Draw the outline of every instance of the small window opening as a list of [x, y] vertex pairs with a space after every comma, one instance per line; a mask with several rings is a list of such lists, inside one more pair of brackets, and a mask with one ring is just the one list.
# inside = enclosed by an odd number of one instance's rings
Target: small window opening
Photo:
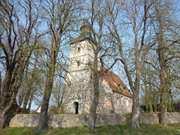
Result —
[[78, 52], [80, 52], [80, 47], [78, 47]]
[[79, 109], [78, 111], [79, 107], [79, 103], [78, 102], [74, 102], [74, 104], [75, 114], [78, 114], [79, 113]]
[[80, 66], [80, 61], [77, 61], [77, 66]]
[[90, 79], [93, 79], [93, 74], [91, 72], [90, 77]]

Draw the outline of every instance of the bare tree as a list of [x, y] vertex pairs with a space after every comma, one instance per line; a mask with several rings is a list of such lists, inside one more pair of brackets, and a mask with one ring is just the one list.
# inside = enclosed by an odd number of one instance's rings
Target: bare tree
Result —
[[1, 103], [0, 114], [0, 128], [4, 128], [4, 127], [8, 126], [10, 120], [14, 115], [15, 114], [18, 107], [17, 103], [16, 102], [16, 96], [21, 85], [22, 80], [23, 76], [24, 70], [31, 56], [32, 52], [36, 47], [37, 45], [37, 41], [39, 37], [38, 35], [34, 35], [32, 34], [35, 26], [37, 24], [38, 18], [37, 14], [36, 13], [34, 17], [33, 15], [33, 11], [35, 10], [32, 10], [33, 2], [29, 0], [25, 1], [21, 6], [24, 8], [27, 19], [26, 24], [24, 27], [20, 22], [20, 18], [18, 16], [18, 12], [16, 8], [17, 4], [18, 1], [14, 2], [6, 1], [4, 0], [0, 2], [1, 11], [0, 12], [1, 19], [2, 18], [0, 22], [3, 27], [3, 32], [0, 37], [0, 46], [3, 53], [3, 57], [0, 58], [3, 59], [5, 71], [4, 76], [2, 81], [1, 90], [0, 105]]
[[65, 36], [66, 35], [67, 37], [67, 33], [71, 31], [72, 29], [73, 24], [75, 24], [75, 19], [78, 20], [75, 17], [78, 4], [78, 1], [69, 0], [65, 1], [61, 0], [46, 0], [43, 8], [45, 15], [45, 19], [47, 22], [49, 29], [51, 39], [49, 53], [49, 58], [47, 75], [43, 97], [43, 99], [41, 107], [40, 117], [39, 124], [39, 128], [40, 130], [44, 130], [48, 128], [48, 112], [49, 102], [53, 86], [54, 79], [56, 68], [57, 61], [59, 49], [61, 44], [62, 44], [62, 40]]
[[[171, 67], [170, 61], [174, 59], [179, 59], [179, 57], [176, 52], [174, 53], [172, 53], [172, 47], [174, 47], [179, 44], [179, 40], [180, 40], [177, 35], [178, 35], [173, 29], [178, 27], [178, 25], [171, 19], [170, 14], [171, 16], [174, 9], [173, 8], [173, 1], [165, 0], [163, 1], [153, 1], [154, 3], [153, 7], [154, 11], [154, 19], [157, 21], [153, 23], [155, 24], [154, 28], [156, 32], [157, 52], [159, 64], [159, 78], [160, 82], [159, 86], [160, 100], [160, 116], [159, 120], [162, 125], [166, 125], [165, 118], [165, 114], [167, 110], [169, 102], [172, 105], [171, 86], [172, 81]], [[175, 35], [174, 37], [171, 37], [171, 33], [172, 35], [176, 34]], [[178, 52], [178, 47], [177, 50]]]
[[89, 6], [88, 8], [87, 6], [88, 12], [88, 17], [90, 21], [90, 25], [91, 29], [90, 35], [93, 42], [92, 46], [93, 54], [93, 59], [92, 63], [90, 63], [89, 67], [90, 67], [92, 74], [92, 97], [92, 102], [90, 107], [89, 124], [89, 128], [92, 130], [94, 130], [96, 126], [97, 112], [97, 107], [99, 103], [99, 97], [100, 91], [99, 93], [100, 85], [100, 70], [102, 70], [104, 64], [103, 57], [105, 57], [107, 54], [106, 47], [103, 47], [105, 37], [103, 35], [106, 33], [104, 32], [105, 26], [105, 22], [106, 14], [105, 5], [106, 5], [104, 0], [91, 0]]
[[[142, 75], [144, 64], [145, 56], [147, 55], [148, 51], [152, 45], [151, 40], [147, 43], [146, 38], [147, 38], [149, 33], [147, 32], [149, 27], [148, 17], [148, 13], [151, 5], [151, 3], [149, 3], [145, 0], [142, 2], [133, 0], [128, 2], [121, 5], [123, 3], [117, 3], [117, 1], [114, 1], [112, 5], [109, 1], [109, 5], [108, 7], [109, 15], [109, 23], [108, 25], [110, 41], [114, 44], [115, 44], [118, 51], [118, 57], [115, 58], [113, 66], [116, 62], [120, 61], [123, 66], [126, 75], [129, 83], [130, 88], [133, 94], [133, 103], [131, 121], [131, 127], [136, 128], [140, 127], [139, 121], [140, 113], [140, 105], [139, 101], [140, 83]], [[136, 72], [131, 72], [128, 62], [125, 56], [124, 47], [119, 29], [120, 23], [130, 26], [133, 36], [133, 43], [131, 51], [133, 55], [132, 59], [134, 64], [133, 69]], [[125, 11], [126, 13], [127, 18], [125, 18], [124, 22], [122, 21], [123, 22], [116, 21], [119, 19], [121, 10]]]

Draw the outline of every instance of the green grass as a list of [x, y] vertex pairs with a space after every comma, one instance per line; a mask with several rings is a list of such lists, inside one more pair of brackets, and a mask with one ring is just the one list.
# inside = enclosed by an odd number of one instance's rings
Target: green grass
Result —
[[46, 132], [42, 133], [38, 133], [36, 128], [8, 128], [1, 130], [0, 131], [0, 135], [180, 135], [180, 125], [170, 125], [166, 127], [162, 127], [159, 125], [155, 125], [151, 126], [149, 125], [145, 125], [138, 129], [131, 129], [127, 127], [129, 126], [105, 126], [96, 128], [96, 129], [94, 133], [90, 132], [88, 128], [85, 127], [81, 128], [68, 128], [64, 129], [60, 128], [54, 129], [50, 129]]

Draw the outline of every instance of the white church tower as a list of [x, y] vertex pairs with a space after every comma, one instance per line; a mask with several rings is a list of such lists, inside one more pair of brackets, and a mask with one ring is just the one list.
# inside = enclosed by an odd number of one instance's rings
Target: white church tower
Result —
[[66, 113], [73, 113], [77, 114], [82, 113], [88, 113], [89, 111], [90, 104], [91, 98], [91, 88], [92, 90], [91, 81], [91, 75], [90, 64], [91, 64], [93, 60], [93, 56], [94, 52], [93, 51], [93, 47], [95, 47], [95, 45], [91, 37], [91, 31], [92, 29], [90, 24], [86, 21], [81, 25], [80, 30], [80, 36], [71, 41], [70, 48], [70, 64], [68, 68], [69, 74], [68, 73], [68, 78], [70, 82], [70, 84], [65, 86], [65, 95], [64, 108]]

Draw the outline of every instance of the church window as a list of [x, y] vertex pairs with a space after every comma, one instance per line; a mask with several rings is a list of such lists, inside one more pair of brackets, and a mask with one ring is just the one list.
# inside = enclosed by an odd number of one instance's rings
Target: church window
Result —
[[80, 61], [77, 61], [77, 66], [80, 66]]
[[78, 52], [80, 52], [80, 47], [78, 47]]

